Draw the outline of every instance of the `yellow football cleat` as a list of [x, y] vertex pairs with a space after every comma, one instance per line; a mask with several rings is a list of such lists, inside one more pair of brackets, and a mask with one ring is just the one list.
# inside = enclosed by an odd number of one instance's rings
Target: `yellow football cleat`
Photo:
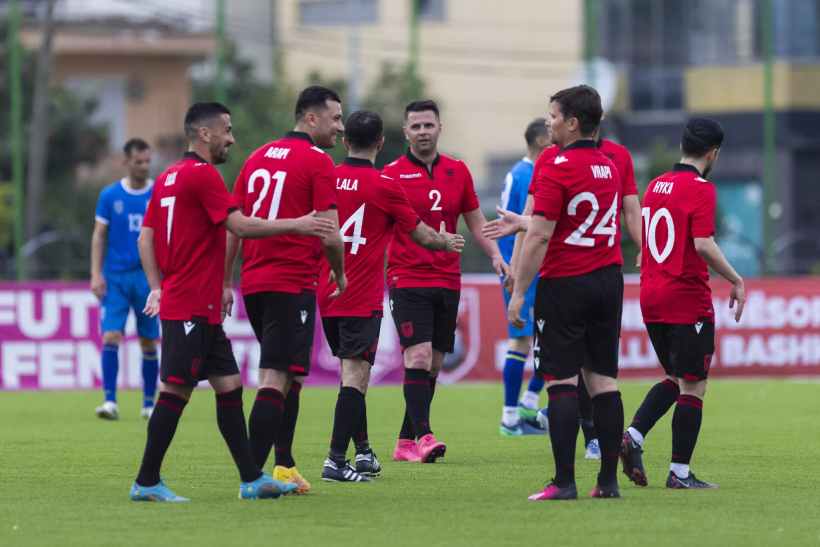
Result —
[[275, 466], [273, 472], [274, 479], [284, 482], [296, 483], [297, 487], [294, 493], [297, 494], [305, 494], [309, 492], [311, 488], [310, 483], [301, 475], [296, 467], [287, 468], [283, 466]]

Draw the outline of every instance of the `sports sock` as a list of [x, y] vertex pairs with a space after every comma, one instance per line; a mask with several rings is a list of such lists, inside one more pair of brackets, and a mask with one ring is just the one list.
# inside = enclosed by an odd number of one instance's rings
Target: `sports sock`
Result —
[[231, 391], [215, 394], [218, 426], [239, 471], [242, 482], [251, 482], [259, 478], [262, 473], [252, 454], [248, 437], [243, 409], [242, 386]]
[[535, 394], [535, 404], [538, 405], [538, 397], [543, 389], [545, 381], [544, 382], [543, 376], [536, 371], [530, 379], [525, 396], [529, 393]]
[[354, 425], [353, 441], [355, 442], [356, 453], [365, 453], [370, 451], [368, 432], [366, 401], [363, 394], [363, 401], [360, 419], [358, 423]]
[[689, 465], [697, 440], [702, 420], [702, 413], [703, 401], [697, 397], [690, 395], [680, 395], [673, 415], [672, 426], [672, 463]]
[[425, 435], [431, 433], [429, 421], [429, 414], [431, 398], [431, 385], [429, 372], [425, 370], [413, 369], [405, 369], [405, 373], [403, 389], [407, 412], [410, 417], [416, 437], [420, 438]]
[[406, 408], [403, 419], [403, 420], [399, 435], [399, 439], [408, 440], [414, 440], [416, 437], [414, 428], [412, 422]]
[[582, 378], [579, 376], [578, 396], [579, 394], [579, 407], [580, 423], [584, 438], [585, 447], [592, 440], [596, 438], [596, 434], [594, 426], [592, 404], [590, 397]]
[[639, 432], [644, 438], [660, 418], [668, 411], [678, 398], [680, 393], [678, 384], [668, 378], [656, 384], [650, 389], [637, 411], [630, 426]]
[[118, 360], [118, 345], [112, 344], [105, 344], [102, 349], [101, 359], [102, 379], [105, 401], [116, 402], [117, 381], [119, 365]]
[[624, 424], [624, 413], [620, 391], [613, 391], [600, 394], [592, 399], [593, 415], [594, 424], [597, 432], [601, 454], [601, 465], [598, 477], [598, 485], [604, 486], [617, 484], [617, 466], [619, 458], [621, 441]]
[[272, 388], [260, 388], [257, 393], [256, 398], [249, 419], [249, 432], [251, 451], [256, 465], [260, 468], [264, 468], [274, 442], [275, 435], [281, 424], [284, 411], [284, 395], [279, 391]]
[[517, 406], [504, 406], [502, 413], [502, 424], [507, 427], [513, 427], [517, 425], [519, 421], [518, 409]]
[[302, 383], [293, 381], [285, 401], [284, 412], [281, 424], [275, 439], [275, 466], [294, 467], [295, 463], [292, 453], [292, 446], [295, 434], [295, 430], [298, 417], [300, 393], [302, 388]]
[[349, 443], [358, 422], [360, 422], [364, 405], [364, 397], [362, 393], [353, 387], [341, 387], [337, 398], [330, 447], [330, 457], [337, 463], [343, 463], [346, 459], [346, 454]]
[[508, 350], [507, 352], [502, 375], [504, 388], [504, 407], [511, 407], [517, 406], [522, 383], [523, 369], [527, 356], [519, 352]]
[[143, 351], [142, 358], [143, 394], [143, 407], [150, 407], [154, 405], [154, 400], [157, 386], [158, 364], [158, 359], [156, 350], [150, 351]]
[[[520, 404], [530, 409], [537, 409], [539, 405], [539, 393], [533, 392], [528, 389], [528, 390], [524, 392], [520, 400]], [[541, 376], [536, 373], [534, 376]]]
[[141, 465], [136, 480], [137, 484], [147, 487], [156, 485], [160, 480], [160, 469], [165, 454], [174, 436], [180, 418], [187, 403], [186, 400], [171, 393], [161, 392], [157, 401], [156, 407], [149, 420], [147, 428], [147, 437], [145, 449]]
[[549, 404], [548, 421], [553, 455], [555, 463], [555, 483], [560, 487], [567, 487], [575, 482], [574, 468], [576, 441], [578, 429], [578, 399], [576, 386], [565, 384], [559, 384], [548, 388]]

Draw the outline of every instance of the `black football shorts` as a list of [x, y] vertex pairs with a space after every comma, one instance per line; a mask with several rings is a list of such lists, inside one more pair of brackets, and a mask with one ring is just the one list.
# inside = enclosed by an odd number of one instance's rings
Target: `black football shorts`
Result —
[[245, 295], [244, 300], [246, 311], [255, 335], [261, 346], [260, 359], [260, 369], [274, 369], [300, 376], [307, 376], [309, 372], [315, 325], [316, 297], [314, 291], [304, 291], [298, 294], [278, 292], [264, 292]]
[[646, 327], [652, 344], [658, 358], [667, 375], [693, 382], [707, 379], [715, 347], [715, 326], [711, 320], [706, 319], [692, 324], [647, 323]]
[[221, 324], [208, 324], [207, 319], [203, 317], [193, 317], [191, 321], [162, 320], [162, 330], [160, 378], [165, 383], [183, 386], [194, 386], [200, 381], [212, 376], [228, 376], [240, 373], [233, 353], [231, 343], [225, 334]]
[[369, 317], [332, 317], [322, 318], [323, 330], [333, 355], [341, 359], [360, 359], [366, 361], [372, 366], [375, 360], [378, 343], [382, 317], [380, 311]]
[[395, 288], [390, 290], [390, 307], [402, 348], [406, 348], [421, 343], [432, 342], [432, 348], [443, 353], [450, 353], [454, 350], [455, 334], [457, 323], [460, 291], [442, 288]]

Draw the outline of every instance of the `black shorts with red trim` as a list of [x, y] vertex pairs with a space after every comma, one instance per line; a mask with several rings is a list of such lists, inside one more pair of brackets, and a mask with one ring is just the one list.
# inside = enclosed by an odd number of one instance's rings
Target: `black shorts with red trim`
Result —
[[322, 318], [323, 330], [333, 355], [341, 359], [360, 359], [368, 362], [371, 366], [374, 364], [379, 338], [382, 317], [381, 312], [375, 312], [371, 317], [330, 317]]
[[566, 379], [579, 374], [581, 368], [616, 379], [618, 372], [618, 359], [623, 301], [623, 275], [619, 265], [601, 268], [583, 275], [554, 278], [541, 278], [537, 284], [535, 306], [535, 357], [538, 371], [548, 380]]
[[707, 379], [710, 368], [715, 347], [715, 327], [712, 321], [705, 319], [692, 324], [679, 324], [651, 323], [645, 324], [653, 347], [666, 374], [673, 377], [695, 382]]
[[278, 292], [264, 292], [245, 295], [244, 300], [246, 311], [255, 335], [261, 346], [259, 367], [278, 370], [300, 376], [305, 376], [309, 374], [315, 326], [316, 296], [314, 291], [304, 291], [298, 294]]
[[162, 332], [160, 378], [165, 383], [183, 386], [194, 386], [200, 381], [212, 376], [228, 376], [240, 373], [233, 353], [230, 341], [226, 336], [221, 324], [208, 324], [207, 319], [203, 317], [193, 317], [191, 321], [173, 320], [162, 320]]
[[402, 348], [406, 348], [421, 343], [432, 342], [432, 348], [443, 353], [452, 353], [454, 346], [460, 296], [460, 291], [450, 289], [430, 287], [426, 288], [395, 288], [390, 290], [390, 305], [393, 318]]

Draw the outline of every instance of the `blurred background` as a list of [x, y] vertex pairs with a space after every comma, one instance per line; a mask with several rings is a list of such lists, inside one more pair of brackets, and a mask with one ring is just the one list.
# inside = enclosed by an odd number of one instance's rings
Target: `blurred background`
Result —
[[[715, 116], [728, 133], [713, 179], [719, 191], [719, 241], [734, 265], [746, 276], [820, 274], [820, 217], [813, 212], [820, 199], [820, 0], [509, 0], [503, 4], [487, 0], [0, 0], [2, 47], [0, 79], [0, 274], [5, 279], [87, 279], [94, 206], [100, 187], [124, 175], [121, 147], [129, 137], [142, 137], [154, 147], [153, 173], [158, 174], [183, 151], [182, 118], [192, 100], [222, 100], [231, 108], [238, 142], [222, 172], [229, 187], [248, 152], [291, 128], [294, 97], [305, 84], [322, 83], [340, 90], [348, 113], [361, 107], [376, 110], [386, 119], [388, 143], [380, 161], [391, 161], [405, 149], [401, 125], [404, 104], [426, 96], [440, 102], [444, 129], [440, 149], [468, 162], [486, 213], [492, 217], [506, 172], [525, 152], [523, 133], [528, 121], [545, 114], [550, 93], [581, 81], [599, 88], [606, 108], [605, 135], [626, 145], [634, 156], [639, 187], [675, 163], [681, 126], [690, 114]], [[465, 272], [488, 272], [487, 262], [471, 245], [463, 260]], [[629, 264], [636, 249], [627, 237], [623, 247]]]

